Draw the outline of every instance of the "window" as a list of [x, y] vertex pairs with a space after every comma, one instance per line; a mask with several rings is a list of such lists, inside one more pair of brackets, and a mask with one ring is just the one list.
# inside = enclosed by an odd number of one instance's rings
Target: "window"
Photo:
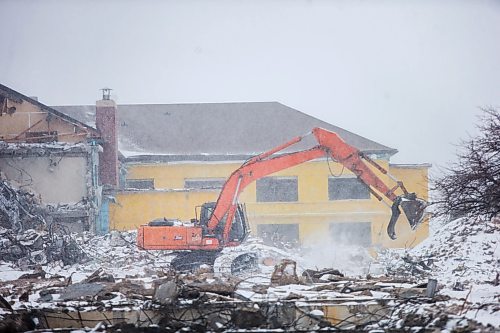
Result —
[[257, 230], [259, 236], [263, 239], [264, 243], [268, 245], [279, 246], [283, 246], [287, 244], [298, 244], [299, 240], [299, 228], [298, 224], [259, 224]]
[[126, 182], [126, 188], [133, 189], [154, 189], [154, 179], [127, 179]]
[[256, 181], [256, 197], [257, 202], [294, 202], [298, 201], [298, 184], [297, 177], [266, 177]]
[[371, 245], [372, 241], [371, 222], [342, 222], [340, 223], [330, 223], [329, 227], [332, 240], [336, 243], [352, 245], [357, 245], [367, 247]]
[[329, 177], [328, 182], [328, 190], [329, 200], [335, 200], [358, 199], [370, 199], [370, 192], [368, 186], [361, 181], [357, 178], [339, 178]]
[[218, 190], [222, 189], [222, 188], [225, 183], [226, 179], [222, 178], [214, 178], [196, 179], [192, 178], [194, 179], [185, 179], [184, 186], [185, 188], [190, 189], [207, 189]]
[[43, 131], [39, 132], [26, 132], [26, 141], [32, 143], [41, 143], [58, 141], [58, 138], [57, 131]]

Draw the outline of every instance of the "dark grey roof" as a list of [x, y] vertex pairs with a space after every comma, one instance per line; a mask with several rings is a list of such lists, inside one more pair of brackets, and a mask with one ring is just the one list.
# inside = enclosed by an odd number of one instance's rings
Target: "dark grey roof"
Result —
[[[325, 122], [277, 102], [248, 102], [244, 103], [163, 104], [118, 105], [119, 149], [125, 156], [138, 155], [149, 155], [148, 159], [169, 160], [199, 160], [241, 159], [270, 149], [285, 142], [293, 137], [305, 134], [315, 127], [321, 127], [336, 132], [349, 144], [365, 152], [393, 155], [398, 151], [385, 146]], [[53, 106], [58, 110], [90, 125], [95, 124], [95, 106]], [[302, 142], [295, 148], [302, 149], [314, 146], [312, 138], [309, 142]], [[157, 155], [170, 155], [161, 157]]]

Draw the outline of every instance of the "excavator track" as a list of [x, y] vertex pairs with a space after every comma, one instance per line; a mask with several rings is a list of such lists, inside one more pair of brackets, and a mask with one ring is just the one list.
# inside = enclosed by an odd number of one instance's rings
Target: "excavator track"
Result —
[[178, 252], [175, 258], [171, 261], [170, 265], [178, 272], [189, 271], [193, 271], [199, 268], [203, 265], [208, 265], [212, 266], [220, 252], [216, 251], [187, 251], [183, 252]]
[[177, 271], [181, 272], [186, 271], [194, 271], [204, 265], [208, 265], [213, 266], [214, 272], [216, 274], [229, 274], [234, 275], [243, 274], [247, 272], [255, 272], [258, 268], [258, 257], [256, 253], [241, 251], [222, 252], [214, 251], [188, 251], [184, 252], [179, 252], [171, 262], [171, 266]]
[[221, 275], [226, 274], [237, 275], [254, 272], [258, 270], [258, 257], [256, 253], [244, 251], [238, 251], [234, 250], [226, 253], [223, 252], [216, 258], [213, 266], [215, 274], [219, 274]]

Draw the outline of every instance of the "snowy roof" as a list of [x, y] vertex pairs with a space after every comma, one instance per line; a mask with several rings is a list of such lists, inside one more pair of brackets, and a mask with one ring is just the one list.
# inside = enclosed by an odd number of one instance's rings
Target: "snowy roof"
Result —
[[[272, 148], [283, 143], [296, 136], [305, 134], [315, 127], [321, 127], [336, 132], [348, 143], [367, 153], [394, 155], [398, 151], [323, 121], [277, 102], [245, 102], [240, 103], [165, 104], [148, 104], [118, 105], [118, 121], [119, 149], [124, 156], [133, 160], [232, 160], [240, 160]], [[95, 105], [89, 106], [54, 106], [55, 109], [90, 125], [95, 124]], [[295, 149], [302, 149], [314, 146], [314, 141], [303, 140]]]

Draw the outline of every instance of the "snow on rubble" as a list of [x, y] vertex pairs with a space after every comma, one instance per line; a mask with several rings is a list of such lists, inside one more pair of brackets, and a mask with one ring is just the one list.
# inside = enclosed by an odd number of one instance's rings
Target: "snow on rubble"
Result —
[[[448, 285], [456, 285], [491, 282], [497, 279], [497, 275], [500, 271], [500, 222], [477, 221], [460, 218], [447, 223], [443, 222], [436, 222], [435, 230], [431, 236], [411, 250], [387, 251], [386, 258], [389, 270], [396, 274], [398, 269], [408, 268], [417, 274], [427, 275], [436, 278], [442, 283]], [[401, 266], [401, 261], [407, 262]], [[416, 265], [411, 263], [421, 263]]]
[[[251, 238], [240, 247], [224, 249], [223, 253], [242, 252], [253, 252], [259, 255], [259, 270], [238, 276], [216, 275], [209, 266], [204, 266], [194, 273], [181, 273], [173, 271], [169, 265], [175, 254], [169, 251], [145, 251], [136, 247], [136, 231], [117, 232], [99, 236], [86, 233], [72, 235], [72, 241], [84, 255], [78, 263], [66, 264], [61, 260], [53, 260], [41, 265], [18, 266], [18, 261], [0, 262], [0, 316], [7, 320], [14, 314], [40, 311], [61, 321], [65, 311], [83, 316], [97, 316], [104, 310], [117, 312], [124, 322], [136, 326], [163, 325], [167, 319], [172, 332], [184, 325], [192, 328], [199, 324], [219, 332], [227, 328], [284, 328], [288, 330], [330, 328], [368, 330], [475, 331], [493, 332], [499, 326], [498, 247], [499, 224], [494, 222], [472, 222], [463, 219], [441, 224], [427, 240], [412, 250], [388, 250], [380, 254], [376, 263], [365, 249], [338, 246], [327, 249], [314, 247], [303, 249], [284, 246], [280, 248], [264, 244], [259, 238]], [[179, 320], [179, 310], [219, 312], [218, 320], [209, 315]], [[438, 280], [438, 293], [434, 296], [426, 296], [428, 278]], [[113, 332], [111, 325], [95, 330]], [[139, 313], [148, 311], [149, 320], [145, 320]], [[375, 271], [376, 265], [387, 269]]]
[[[395, 277], [410, 275], [418, 279], [434, 279], [438, 281], [440, 294], [449, 297], [450, 301], [446, 303], [450, 311], [457, 313], [463, 318], [474, 319], [486, 325], [500, 327], [500, 219], [484, 220], [478, 220], [463, 218], [450, 221], [434, 221], [433, 230], [431, 236], [414, 248], [409, 250], [387, 250], [380, 254], [379, 260], [385, 264], [388, 274]], [[408, 313], [423, 312], [426, 308], [430, 311], [434, 310], [424, 306], [416, 307], [404, 309]]]

